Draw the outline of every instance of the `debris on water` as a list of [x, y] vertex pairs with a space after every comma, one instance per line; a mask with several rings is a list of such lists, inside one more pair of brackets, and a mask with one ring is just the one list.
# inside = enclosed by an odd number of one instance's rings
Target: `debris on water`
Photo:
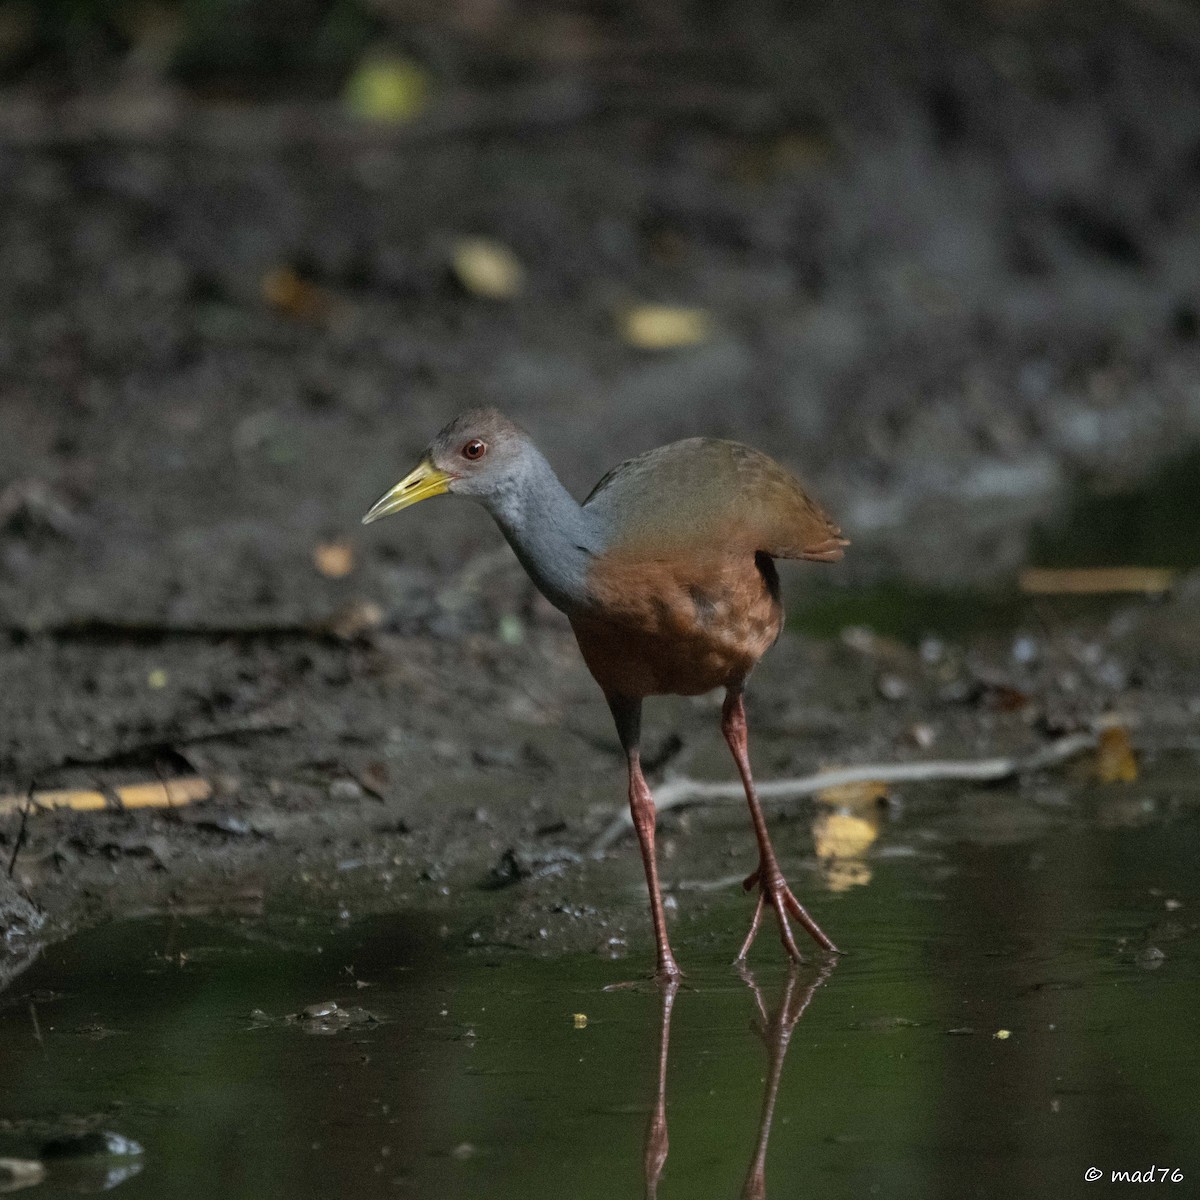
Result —
[[945, 1030], [946, 1035], [956, 1035], [963, 1036], [972, 1035], [977, 1031], [972, 1027], [965, 1026], [952, 1028]]
[[0, 1158], [0, 1192], [10, 1193], [39, 1184], [45, 1179], [46, 1171], [42, 1163], [35, 1160], [27, 1160], [12, 1158]]
[[578, 1030], [586, 1028], [588, 1021], [588, 1017], [586, 1013], [573, 1013], [573, 1027]]
[[1154, 970], [1160, 968], [1166, 960], [1166, 952], [1155, 946], [1147, 946], [1138, 951], [1135, 958], [1136, 965], [1145, 970]]
[[[380, 1020], [378, 1016], [358, 1006], [341, 1006], [333, 999], [309, 1004], [299, 1012], [286, 1015], [283, 1019], [283, 1023], [297, 1027], [307, 1033], [319, 1035], [334, 1034], [347, 1029], [378, 1024]], [[261, 1020], [255, 1014], [251, 1014], [252, 1019]]]
[[118, 1133], [110, 1131], [93, 1130], [87, 1132], [68, 1134], [52, 1139], [41, 1148], [41, 1156], [45, 1159], [106, 1156], [113, 1157], [129, 1157], [143, 1155], [143, 1147], [137, 1142]]
[[561, 873], [568, 865], [579, 861], [579, 854], [566, 848], [551, 848], [544, 852], [535, 855], [514, 847], [508, 847], [491, 868], [480, 886], [487, 890], [498, 890], [528, 879], [543, 878]]
[[308, 1019], [324, 1018], [339, 1010], [336, 1001], [331, 1000], [308, 1005], [302, 1010], [301, 1017]]
[[76, 1028], [73, 1032], [78, 1035], [94, 1041], [100, 1041], [112, 1036], [119, 1036], [122, 1031], [114, 1029], [99, 1023], [90, 1023]]
[[1012, 1037], [1012, 1032], [1007, 1029], [999, 1029], [993, 1034], [993, 1038], [999, 1040], [1006, 1040]]
[[900, 1016], [882, 1016], [868, 1019], [855, 1023], [852, 1027], [858, 1029], [872, 1031], [879, 1031], [904, 1028], [920, 1028], [921, 1022]]
[[450, 1156], [458, 1161], [465, 1161], [473, 1157], [477, 1154], [477, 1147], [472, 1144], [467, 1142], [463, 1142], [454, 1147], [450, 1152]]

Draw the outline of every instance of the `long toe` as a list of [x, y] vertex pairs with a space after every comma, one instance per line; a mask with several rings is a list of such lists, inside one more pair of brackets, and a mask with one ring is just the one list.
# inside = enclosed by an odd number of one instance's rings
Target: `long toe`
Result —
[[737, 962], [744, 961], [758, 933], [764, 909], [768, 904], [775, 914], [782, 942], [790, 958], [796, 962], [802, 961], [788, 918], [789, 914], [802, 925], [817, 944], [827, 951], [837, 952], [836, 947], [799, 902], [778, 871], [761, 864], [744, 882], [747, 889], [757, 886], [759, 892], [750, 929], [738, 955]]
[[787, 909], [792, 915], [805, 929], [816, 943], [823, 949], [829, 952], [838, 953], [837, 947], [827, 936], [791, 891], [790, 887], [785, 882], [782, 886], [783, 899]]

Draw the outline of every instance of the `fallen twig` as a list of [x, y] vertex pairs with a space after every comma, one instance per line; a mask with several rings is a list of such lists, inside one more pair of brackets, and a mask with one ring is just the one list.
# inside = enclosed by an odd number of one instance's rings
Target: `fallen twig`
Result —
[[[210, 798], [212, 791], [211, 784], [200, 778], [163, 779], [159, 781], [124, 785], [112, 789], [121, 809], [153, 807], [174, 808]], [[29, 812], [55, 809], [70, 809], [74, 811], [112, 811], [113, 807], [104, 792], [99, 790], [69, 789], [35, 792], [31, 790], [25, 795], [0, 795], [0, 817], [18, 811], [22, 812], [22, 823], [13, 857], [14, 863]]]
[[[760, 799], [796, 799], [839, 786], [869, 782], [893, 783], [947, 780], [978, 782], [993, 782], [1016, 777], [1060, 764], [1096, 747], [1099, 737], [1098, 729], [1064, 736], [1028, 755], [974, 760], [944, 760], [866, 765], [822, 771], [803, 777], [766, 781], [756, 786]], [[655, 807], [660, 813], [681, 806], [701, 803], [743, 801], [744, 793], [740, 783], [696, 780], [688, 777], [676, 777], [663, 783], [654, 792]], [[624, 808], [589, 846], [589, 857], [600, 858], [609, 847], [633, 827], [629, 811]]]
[[1178, 573], [1168, 568], [1131, 567], [1049, 569], [1045, 568], [1030, 568], [1020, 572], [1019, 585], [1022, 593], [1038, 595], [1097, 595], [1127, 593], [1158, 595], [1170, 590]]
[[21, 819], [11, 856], [8, 864], [7, 875], [9, 879], [13, 878], [16, 862], [25, 840], [29, 813], [34, 801], [34, 784], [31, 782], [24, 796], [24, 803], [21, 808]]

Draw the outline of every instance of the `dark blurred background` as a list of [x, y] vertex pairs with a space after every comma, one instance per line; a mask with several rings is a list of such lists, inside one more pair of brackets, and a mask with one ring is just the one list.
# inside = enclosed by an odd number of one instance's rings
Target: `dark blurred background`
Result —
[[[0, 17], [0, 612], [8, 626], [32, 631], [94, 621], [221, 623], [316, 621], [348, 598], [377, 605], [398, 629], [437, 627], [436, 591], [451, 570], [501, 543], [481, 514], [450, 503], [361, 534], [356, 521], [450, 415], [471, 403], [495, 403], [528, 426], [578, 494], [616, 460], [673, 437], [705, 432], [753, 441], [797, 468], [855, 541], [845, 567], [806, 580], [1009, 588], [1030, 561], [1186, 566], [1196, 560], [1192, 488], [1200, 430], [1200, 8], [1171, 0], [739, 3], [605, 0], [4, 0]], [[1170, 499], [1145, 494], [1164, 470]], [[1081, 510], [1089, 495], [1130, 500]]]

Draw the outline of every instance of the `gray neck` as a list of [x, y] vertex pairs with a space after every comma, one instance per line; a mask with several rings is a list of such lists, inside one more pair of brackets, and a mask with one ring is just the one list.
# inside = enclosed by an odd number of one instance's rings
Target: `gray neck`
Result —
[[483, 500], [533, 582], [554, 606], [569, 614], [586, 604], [586, 575], [591, 558], [602, 549], [602, 533], [593, 517], [567, 491], [543, 456], [533, 446], [526, 446], [523, 468], [508, 485]]

